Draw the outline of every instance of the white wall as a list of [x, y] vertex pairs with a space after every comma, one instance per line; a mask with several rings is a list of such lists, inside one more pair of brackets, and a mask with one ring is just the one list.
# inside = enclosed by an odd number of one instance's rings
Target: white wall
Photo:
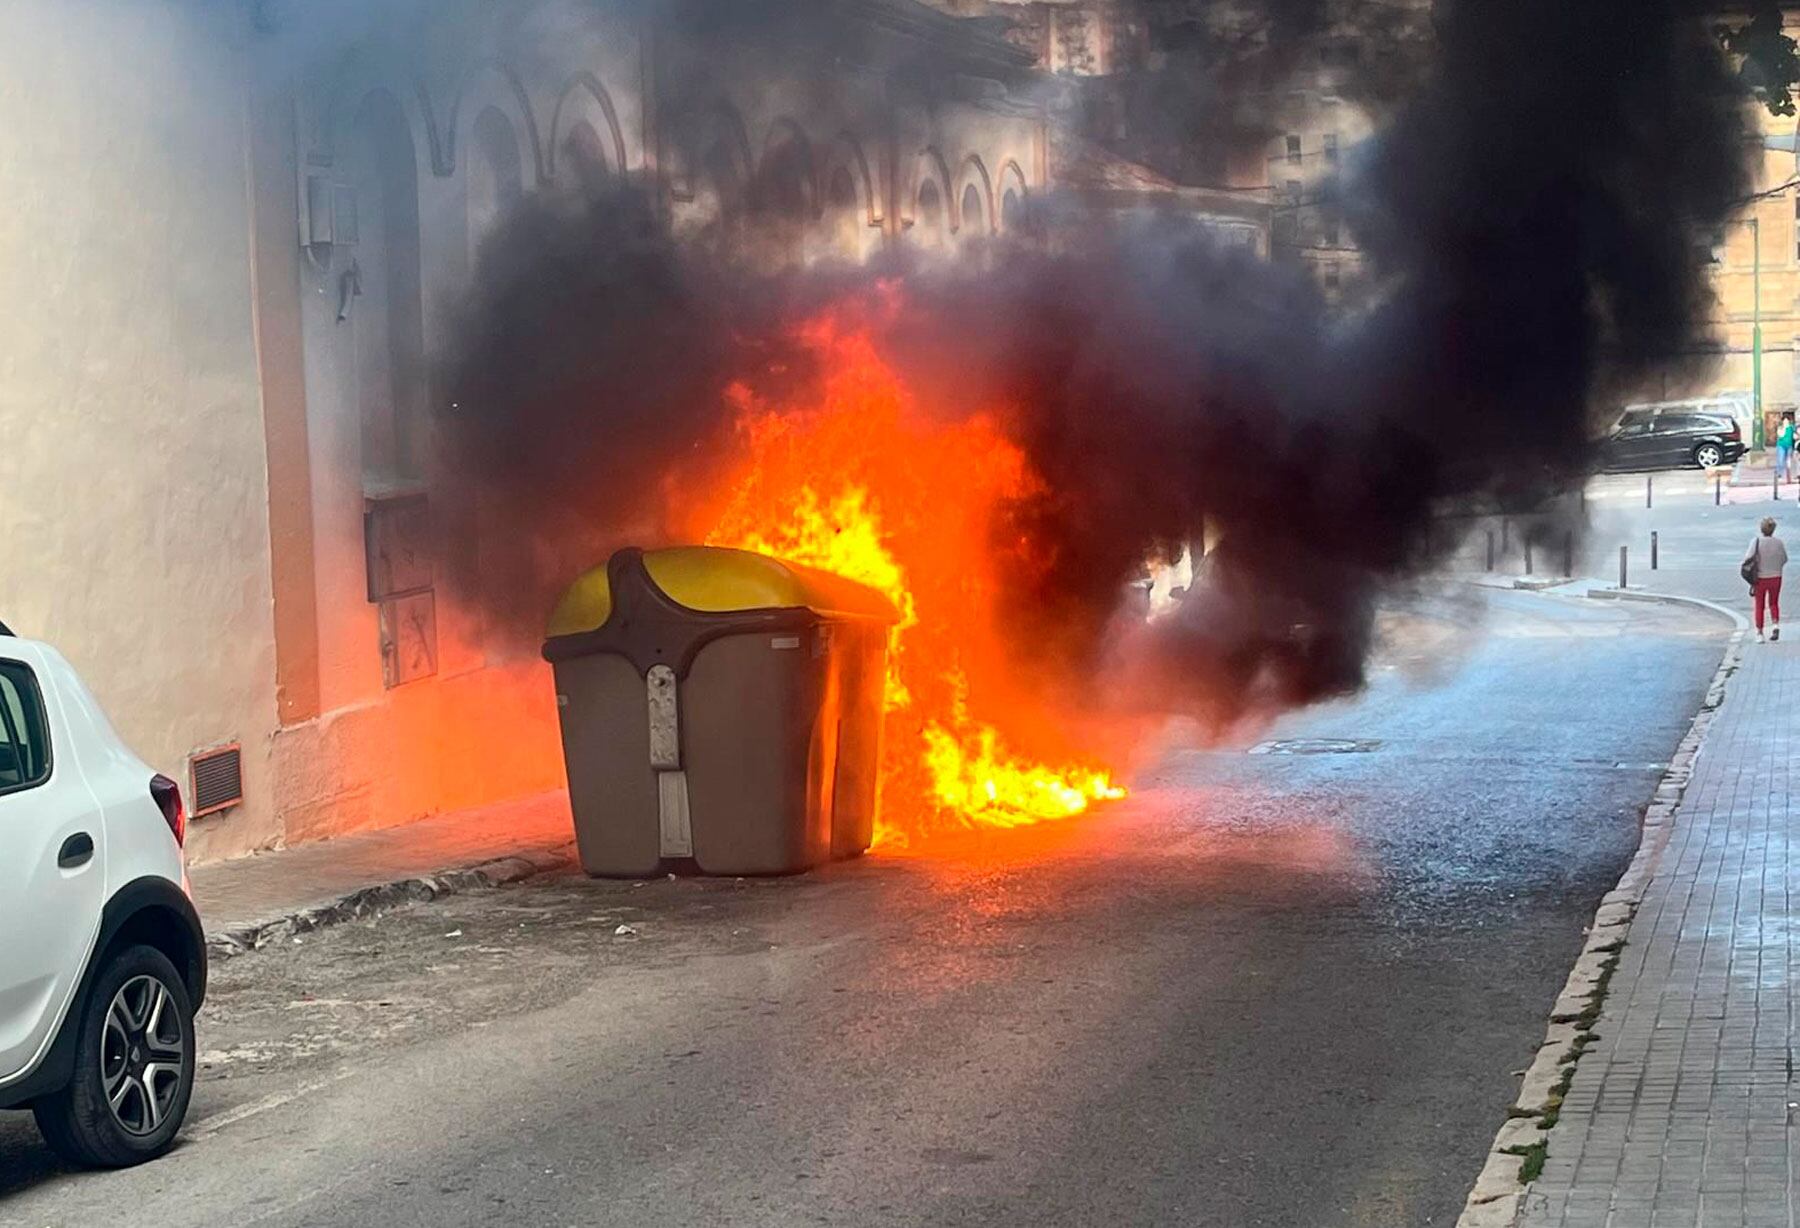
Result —
[[264, 437], [252, 321], [244, 116], [237, 6], [158, 0], [6, 0], [0, 7], [0, 615], [23, 634], [52, 639], [80, 668], [128, 741], [160, 769], [185, 781], [185, 758], [192, 750], [241, 739], [250, 805], [195, 826], [193, 848], [254, 846], [275, 836], [266, 771], [274, 698]]

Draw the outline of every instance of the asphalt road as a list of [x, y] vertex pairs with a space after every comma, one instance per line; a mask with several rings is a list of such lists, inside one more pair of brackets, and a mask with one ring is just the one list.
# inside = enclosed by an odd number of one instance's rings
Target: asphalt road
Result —
[[[1722, 489], [1723, 503], [1715, 507], [1713, 483], [1697, 469], [1657, 472], [1652, 476], [1651, 507], [1645, 508], [1645, 475], [1607, 475], [1592, 479], [1587, 491], [1588, 528], [1583, 549], [1583, 573], [1616, 584], [1619, 546], [1628, 548], [1628, 583], [1633, 587], [1701, 596], [1735, 607], [1748, 616], [1752, 609], [1737, 569], [1764, 516], [1773, 515], [1792, 553], [1800, 559], [1800, 489], [1785, 485], [1780, 501], [1771, 499], [1771, 486], [1757, 485]], [[1650, 570], [1650, 533], [1658, 534], [1658, 569]]]
[[1704, 613], [1520, 593], [1441, 601], [1389, 620], [1389, 652], [1369, 694], [1262, 731], [1263, 752], [1173, 750], [1137, 781], [1133, 799], [1079, 822], [859, 862], [795, 880], [626, 884], [556, 878], [411, 908], [220, 964], [202, 1030], [206, 1064], [187, 1141], [162, 1162], [118, 1175], [59, 1171], [19, 1115], [0, 1115], [0, 1223], [243, 1225], [1277, 1225], [1300, 1228], [1452, 1224], [1581, 941], [1582, 927], [1634, 848], [1637, 815], [1717, 665], [1725, 626]]

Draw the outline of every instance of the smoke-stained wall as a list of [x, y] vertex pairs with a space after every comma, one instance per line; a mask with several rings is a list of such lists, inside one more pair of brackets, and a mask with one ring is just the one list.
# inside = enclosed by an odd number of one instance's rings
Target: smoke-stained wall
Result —
[[[1044, 179], [1042, 118], [971, 68], [960, 27], [920, 8], [898, 30], [846, 25], [841, 60], [827, 60], [815, 25], [804, 39], [783, 40], [781, 22], [759, 13], [755, 39], [712, 27], [683, 4], [474, 3], [385, 5], [378, 14], [342, 0], [325, 6], [273, 5], [258, 48], [263, 114], [293, 114], [294, 231], [306, 244], [264, 249], [265, 279], [294, 287], [297, 302], [288, 377], [302, 392], [285, 406], [288, 435], [304, 439], [304, 465], [277, 458], [278, 482], [308, 503], [306, 520], [275, 546], [275, 596], [285, 703], [274, 741], [278, 812], [289, 841], [375, 827], [554, 787], [563, 779], [550, 684], [531, 631], [544, 617], [540, 576], [593, 563], [594, 558], [538, 559], [539, 545], [478, 489], [445, 469], [439, 429], [451, 407], [430, 374], [451, 338], [448, 312], [482, 275], [483, 239], [523, 200], [572, 204], [628, 181], [649, 190], [667, 225], [689, 242], [754, 246], [768, 263], [865, 260], [898, 244], [954, 245], [1005, 227]], [[599, 556], [637, 531], [628, 511], [618, 523], [589, 525], [573, 536]], [[995, 38], [978, 50], [1003, 74], [1028, 70], [1029, 59]], [[791, 4], [780, 9], [814, 18], [835, 6]], [[955, 90], [930, 84], [960, 74]]]
[[501, 216], [529, 193], [580, 193], [645, 170], [641, 20], [622, 5], [389, 5], [374, 19], [354, 5], [289, 9], [260, 49], [298, 133], [291, 168], [299, 244], [264, 254], [297, 292], [300, 402], [289, 409], [306, 441], [307, 474], [299, 493], [310, 509], [303, 563], [283, 576], [275, 598], [314, 611], [283, 644], [315, 701], [288, 711], [275, 740], [279, 809], [289, 841], [369, 828], [554, 787], [560, 781], [547, 674], [526, 645], [493, 643], [485, 617], [452, 599], [457, 582], [506, 584], [512, 544], [483, 534], [479, 500], [441, 480], [435, 436], [440, 407], [428, 370], [444, 340], [443, 310], [468, 287], [482, 241]]

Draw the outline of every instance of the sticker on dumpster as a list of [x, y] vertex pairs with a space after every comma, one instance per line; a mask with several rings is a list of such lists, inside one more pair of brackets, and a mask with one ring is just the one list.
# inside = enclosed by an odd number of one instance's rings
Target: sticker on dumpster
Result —
[[563, 708], [568, 706], [569, 700], [567, 694], [557, 694], [556, 701], [558, 707]]
[[799, 649], [801, 639], [797, 636], [778, 636], [771, 639], [771, 648], [776, 649]]

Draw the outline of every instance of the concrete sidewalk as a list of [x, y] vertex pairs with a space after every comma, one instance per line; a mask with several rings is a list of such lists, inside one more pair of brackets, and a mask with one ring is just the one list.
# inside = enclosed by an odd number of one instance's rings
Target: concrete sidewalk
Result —
[[1593, 1028], [1598, 1038], [1575, 1068], [1548, 1143], [1542, 1174], [1527, 1195], [1519, 1223], [1534, 1226], [1642, 1228], [1665, 1225], [1792, 1225], [1795, 1221], [1795, 1033], [1796, 907], [1800, 905], [1800, 864], [1792, 834], [1800, 810], [1789, 794], [1800, 744], [1800, 643], [1771, 645], [1748, 644], [1707, 737], [1627, 936], [1614, 977]]
[[[1588, 945], [1552, 1015], [1551, 1028], [1461, 1223], [1549, 1228], [1662, 1228], [1667, 1225], [1794, 1228], [1800, 1217], [1795, 1187], [1800, 1149], [1800, 1090], [1795, 1069], [1796, 975], [1800, 968], [1800, 802], [1790, 800], [1800, 746], [1800, 617], [1781, 644], [1759, 644], [1740, 631], [1695, 730], [1692, 756], [1680, 751], [1646, 818], [1644, 848], [1597, 918]], [[1710, 491], [1685, 489], [1653, 510], [1622, 507], [1597, 520], [1595, 557], [1661, 529], [1665, 568], [1631, 577], [1677, 597], [1704, 598], [1749, 613], [1735, 564], [1762, 508], [1713, 509]], [[1770, 507], [1791, 539], [1793, 511], [1787, 489]]]
[[486, 807], [443, 814], [405, 825], [197, 866], [189, 872], [195, 899], [213, 949], [222, 955], [256, 947], [280, 937], [415, 899], [427, 899], [456, 890], [513, 881], [573, 862], [573, 829], [566, 794], [559, 791]]

